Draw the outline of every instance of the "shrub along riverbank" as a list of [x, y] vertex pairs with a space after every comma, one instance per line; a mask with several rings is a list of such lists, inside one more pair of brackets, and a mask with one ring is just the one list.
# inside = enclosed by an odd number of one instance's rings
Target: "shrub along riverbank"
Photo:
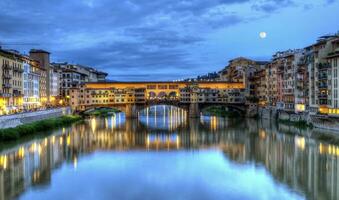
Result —
[[220, 106], [213, 106], [208, 108], [203, 111], [204, 114], [216, 116], [221, 117], [228, 117], [233, 118], [238, 117], [242, 117], [242, 114], [236, 111], [232, 111], [228, 110], [224, 107]]
[[112, 108], [97, 108], [99, 109], [91, 110], [93, 111], [82, 113], [86, 116], [101, 116], [105, 117], [106, 116], [113, 115], [115, 113], [120, 112], [119, 110]]
[[69, 125], [75, 122], [82, 120], [82, 117], [75, 115], [67, 115], [65, 116], [37, 121], [32, 123], [16, 126], [18, 127], [12, 128], [0, 129], [0, 141], [6, 141], [17, 140], [26, 136], [27, 136], [40, 132], [59, 127], [66, 125]]
[[303, 120], [299, 121], [295, 121], [285, 120], [279, 119], [278, 122], [286, 125], [293, 126], [294, 126], [298, 128], [313, 128], [312, 124], [308, 124], [307, 122]]

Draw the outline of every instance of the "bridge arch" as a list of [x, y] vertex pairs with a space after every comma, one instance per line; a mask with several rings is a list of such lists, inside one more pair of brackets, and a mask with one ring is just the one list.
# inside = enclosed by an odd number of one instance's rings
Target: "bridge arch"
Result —
[[148, 97], [151, 99], [155, 98], [157, 96], [155, 92], [151, 91], [148, 93]]
[[167, 93], [163, 91], [162, 91], [158, 93], [157, 97], [163, 99], [167, 97]]
[[170, 98], [176, 98], [178, 96], [176, 91], [173, 91], [169, 93], [168, 96]]

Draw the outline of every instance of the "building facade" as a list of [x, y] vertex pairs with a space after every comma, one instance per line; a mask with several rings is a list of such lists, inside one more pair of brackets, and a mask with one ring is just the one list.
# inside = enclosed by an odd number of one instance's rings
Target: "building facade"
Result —
[[23, 60], [19, 54], [15, 52], [0, 49], [0, 89], [0, 114], [6, 114], [10, 113], [17, 112], [23, 109]]
[[23, 100], [23, 106], [24, 110], [28, 110], [35, 109], [39, 108], [41, 106], [40, 99], [40, 85], [41, 69], [39, 64], [35, 61], [26, 56], [23, 56], [23, 66], [24, 70], [23, 75], [23, 83], [24, 81], [23, 90], [24, 95]]

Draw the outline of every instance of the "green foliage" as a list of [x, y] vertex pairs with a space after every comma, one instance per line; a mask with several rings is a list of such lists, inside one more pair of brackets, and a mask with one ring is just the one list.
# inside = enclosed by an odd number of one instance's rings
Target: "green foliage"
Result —
[[90, 112], [86, 113], [86, 115], [95, 116], [107, 116], [111, 114], [111, 113], [115, 113], [119, 112], [119, 110], [112, 108], [99, 108], [97, 109], [96, 109]]
[[35, 133], [62, 126], [71, 124], [82, 119], [80, 116], [67, 115], [61, 117], [48, 119], [34, 122], [28, 124], [20, 125], [14, 128], [0, 129], [0, 141], [7, 141], [16, 140], [23, 137], [31, 135]]
[[227, 108], [220, 106], [213, 106], [211, 107], [210, 107], [204, 110], [204, 112], [205, 114], [217, 116], [222, 117], [227, 117], [234, 118], [241, 117], [241, 114], [239, 112], [233, 111], [229, 111], [225, 109]]
[[311, 128], [313, 127], [312, 124], [308, 124], [307, 121], [301, 120], [302, 121], [297, 121], [293, 122], [295, 121], [285, 120], [281, 120], [280, 118], [279, 122], [283, 124], [294, 126], [298, 128], [303, 128], [301, 129], [309, 127]]

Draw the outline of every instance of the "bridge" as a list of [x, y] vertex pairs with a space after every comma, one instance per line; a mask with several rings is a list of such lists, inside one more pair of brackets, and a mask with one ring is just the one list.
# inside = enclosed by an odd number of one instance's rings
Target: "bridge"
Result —
[[73, 111], [84, 111], [95, 108], [104, 107], [116, 108], [124, 112], [125, 112], [126, 117], [132, 118], [137, 117], [137, 113], [141, 110], [153, 105], [173, 105], [181, 108], [187, 111], [190, 117], [200, 117], [200, 112], [203, 108], [214, 105], [221, 105], [230, 107], [247, 112], [248, 108], [245, 104], [244, 92], [245, 88], [244, 83], [216, 82], [100, 82], [98, 83], [85, 83], [76, 88], [71, 88], [70, 93], [70, 104]]

